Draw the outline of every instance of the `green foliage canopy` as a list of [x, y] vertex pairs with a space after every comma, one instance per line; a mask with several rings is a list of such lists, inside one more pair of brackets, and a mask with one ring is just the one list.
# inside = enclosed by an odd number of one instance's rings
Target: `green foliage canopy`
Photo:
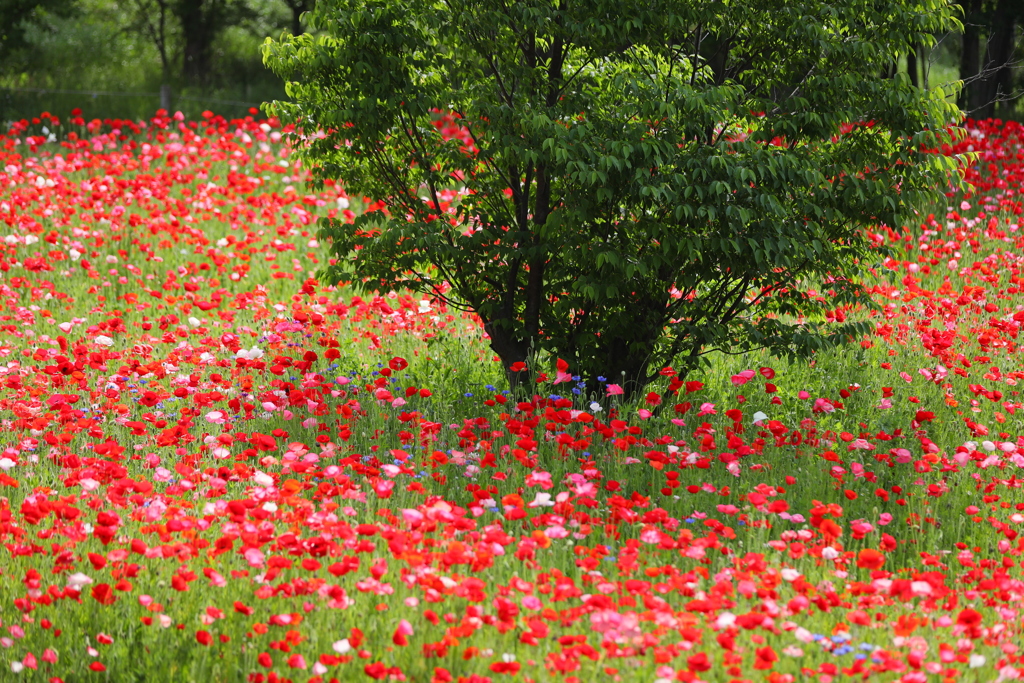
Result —
[[[900, 225], [913, 208], [948, 187], [960, 161], [921, 150], [939, 146], [960, 114], [938, 91], [919, 91], [904, 76], [882, 77], [899, 54], [957, 25], [949, 4], [936, 0], [895, 3], [770, 0], [715, 2], [662, 0], [319, 0], [308, 18], [312, 33], [265, 43], [264, 61], [287, 81], [288, 101], [272, 103], [269, 111], [296, 125], [298, 152], [319, 180], [341, 178], [349, 192], [385, 202], [387, 211], [364, 213], [352, 223], [330, 220], [321, 227], [339, 261], [324, 273], [330, 282], [349, 278], [350, 271], [373, 287], [427, 291], [478, 314], [514, 384], [520, 377], [511, 367], [540, 349], [552, 352], [589, 380], [601, 374], [639, 390], [668, 362], [687, 370], [708, 352], [767, 348], [778, 354], [808, 353], [863, 329], [854, 325], [822, 327], [826, 310], [865, 300], [856, 276], [870, 249], [863, 227], [875, 224]], [[459, 118], [474, 144], [445, 138], [433, 123], [446, 111]], [[442, 194], [461, 187], [458, 200], [445, 207]]]

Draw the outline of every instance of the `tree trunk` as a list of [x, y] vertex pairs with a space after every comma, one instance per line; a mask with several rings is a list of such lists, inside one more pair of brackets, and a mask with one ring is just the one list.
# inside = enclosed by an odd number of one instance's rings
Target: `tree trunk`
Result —
[[980, 40], [982, 0], [970, 0], [960, 4], [964, 12], [964, 30], [961, 40], [961, 49], [959, 77], [966, 82], [959, 96], [958, 104], [960, 108], [968, 112], [976, 106], [979, 99], [978, 92], [980, 84], [978, 79], [980, 71]]
[[[500, 359], [504, 368], [510, 389], [513, 394], [517, 394], [531, 391], [533, 383], [533, 372], [529, 365], [529, 344], [520, 339], [509, 329], [515, 322], [503, 320], [484, 322], [484, 330], [490, 338], [490, 347]], [[512, 370], [519, 362], [526, 366], [526, 370]]]
[[585, 378], [589, 389], [598, 388], [597, 377], [604, 376], [609, 384], [619, 385], [623, 389], [622, 400], [627, 401], [642, 393], [659, 370], [655, 352], [658, 340], [662, 338], [667, 320], [667, 293], [653, 291], [645, 293], [634, 292], [628, 316], [624, 315], [620, 324], [606, 323], [602, 330], [581, 329], [573, 343], [578, 355], [579, 371], [573, 370]]
[[924, 90], [929, 90], [930, 86], [929, 82], [930, 66], [930, 51], [922, 44], [917, 45], [918, 60], [921, 66], [922, 86]]
[[305, 0], [289, 0], [288, 4], [292, 12], [292, 35], [297, 36], [301, 35], [304, 31], [302, 27], [300, 18], [302, 13], [307, 10], [307, 8]]
[[1000, 0], [993, 15], [989, 36], [986, 48], [984, 89], [977, 118], [989, 118], [994, 116], [997, 103], [1009, 97], [1012, 90], [1012, 72], [1009, 64], [1013, 60], [1015, 26], [1016, 18], [1013, 5], [1018, 4], [1013, 0]]
[[182, 0], [176, 5], [185, 41], [183, 52], [183, 72], [187, 82], [193, 85], [201, 85], [206, 83], [210, 75], [212, 58], [212, 43], [214, 35], [214, 13], [211, 0]]
[[916, 49], [913, 49], [906, 54], [907, 70], [911, 83], [914, 87], [919, 87], [918, 62], [916, 51]]
[[312, 9], [312, 4], [311, 0], [284, 0], [291, 11], [292, 15], [291, 27], [292, 35], [297, 36], [304, 33], [300, 18], [302, 13]]
[[[601, 350], [599, 357], [605, 358], [606, 377], [609, 384], [616, 384], [623, 389], [622, 399], [627, 402], [644, 390], [648, 384], [648, 368], [651, 352], [651, 344], [629, 339], [618, 338], [609, 341]], [[592, 386], [589, 380], [587, 386]], [[652, 335], [649, 339], [655, 339]]]

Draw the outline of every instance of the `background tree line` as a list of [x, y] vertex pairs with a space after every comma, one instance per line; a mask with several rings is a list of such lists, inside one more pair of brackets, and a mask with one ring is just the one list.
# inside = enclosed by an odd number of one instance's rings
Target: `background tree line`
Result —
[[60, 115], [77, 106], [89, 117], [149, 117], [157, 107], [182, 110], [192, 116], [207, 108], [228, 115], [242, 114], [265, 100], [283, 96], [282, 82], [262, 66], [258, 45], [268, 36], [303, 32], [301, 14], [312, 7], [313, 0], [0, 0], [0, 120], [11, 120], [34, 115], [45, 109]]
[[[250, 106], [283, 96], [282, 82], [262, 65], [258, 47], [268, 35], [276, 38], [283, 30], [296, 35], [304, 30], [302, 14], [311, 9], [315, 0], [0, 0], [0, 120], [12, 120], [50, 110], [58, 114], [77, 106], [93, 117], [138, 117], [150, 115], [157, 106], [180, 109], [191, 115], [208, 107], [228, 115], [246, 112]], [[1019, 96], [1024, 90], [1024, 31], [1024, 0], [968, 0], [959, 3], [965, 31], [937, 37], [937, 47], [912, 51], [891, 66], [890, 73], [906, 72], [915, 84], [927, 88], [959, 78], [966, 82], [957, 104], [974, 117], [1017, 118]]]

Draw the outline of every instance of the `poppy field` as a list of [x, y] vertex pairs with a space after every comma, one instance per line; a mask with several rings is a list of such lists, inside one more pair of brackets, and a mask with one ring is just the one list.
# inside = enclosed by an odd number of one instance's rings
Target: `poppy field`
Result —
[[[969, 120], [955, 151], [979, 153], [967, 176], [972, 190], [922, 212], [913, 226], [872, 228], [872, 241], [890, 249], [865, 268], [877, 311], [834, 309], [834, 320], [866, 319], [874, 332], [808, 362], [726, 355], [684, 378], [668, 367], [642, 397], [627, 402], [614, 376], [587, 387], [557, 358], [539, 370], [532, 395], [511, 396], [477, 320], [428, 296], [324, 286], [314, 279], [329, 253], [316, 239], [319, 216], [351, 218], [375, 205], [335, 184], [311, 191], [275, 120], [157, 116], [145, 122], [85, 120], [78, 114], [16, 122], [0, 141], [0, 679], [14, 681], [415, 681], [435, 683], [630, 681], [1002, 681], [1024, 677], [1024, 472], [1024, 371], [1018, 337], [1024, 318], [1024, 129], [1014, 123]], [[436, 124], [457, 137], [461, 129], [442, 116]]]

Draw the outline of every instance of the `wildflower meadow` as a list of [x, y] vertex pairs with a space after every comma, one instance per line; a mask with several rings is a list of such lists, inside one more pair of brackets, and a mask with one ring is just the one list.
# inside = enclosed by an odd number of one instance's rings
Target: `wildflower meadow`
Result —
[[[876, 226], [868, 232], [880, 255], [864, 268], [877, 309], [836, 308], [830, 321], [868, 320], [874, 332], [807, 362], [746, 355], [713, 357], [707, 370], [681, 377], [672, 369], [628, 403], [614, 375], [586, 385], [565, 361], [544, 358], [533, 385], [512, 396], [478, 320], [431, 297], [319, 284], [315, 276], [330, 258], [315, 223], [322, 217], [351, 220], [374, 204], [334, 183], [312, 192], [275, 119], [156, 116], [147, 121], [87, 120], [76, 112], [18, 122], [0, 138], [0, 544], [0, 681], [460, 682], [713, 681], [1005, 681], [1024, 676], [1021, 609], [1024, 598], [1024, 439], [1018, 334], [1024, 321], [1023, 128], [1014, 122], [968, 120], [960, 143], [935, 153], [975, 152], [968, 194], [950, 194], [907, 226]], [[435, 124], [453, 139], [465, 131], [442, 115]]]

